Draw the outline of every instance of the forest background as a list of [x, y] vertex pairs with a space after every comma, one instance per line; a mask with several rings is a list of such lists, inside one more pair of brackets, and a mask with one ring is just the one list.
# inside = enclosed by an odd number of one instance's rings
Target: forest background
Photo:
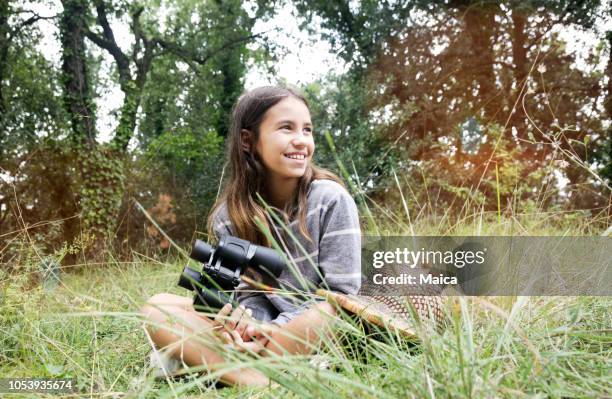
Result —
[[[397, 213], [436, 223], [442, 218], [454, 226], [474, 214], [497, 222], [537, 214], [562, 231], [569, 225], [585, 234], [601, 234], [610, 226], [612, 165], [612, 26], [612, 5], [597, 0], [427, 1], [271, 1], [107, 0], [18, 1], [0, 0], [0, 261], [6, 274], [47, 255], [64, 264], [80, 264], [110, 255], [127, 260], [140, 253], [151, 258], [171, 251], [170, 239], [184, 247], [205, 231], [206, 216], [218, 193], [224, 170], [224, 147], [231, 107], [245, 88], [248, 72], [257, 68], [270, 83], [297, 84], [310, 101], [317, 143], [315, 161], [345, 177], [367, 220], [376, 220], [376, 231], [392, 232]], [[287, 54], [299, 52], [301, 44], [273, 39], [284, 33], [272, 24], [280, 10], [290, 10], [301, 30], [315, 42], [327, 42], [342, 68], [332, 69], [310, 82], [292, 82], [277, 78], [275, 67]], [[59, 54], [54, 64], [41, 43], [52, 36]], [[106, 91], [117, 91], [109, 114]], [[54, 24], [57, 36], [44, 31]]]
[[181, 382], [154, 378], [158, 369], [149, 360], [153, 346], [144, 330], [139, 308], [152, 295], [163, 292], [192, 295], [175, 284], [187, 260], [175, 250], [189, 247], [194, 238], [207, 239], [204, 223], [224, 177], [224, 152], [231, 107], [243, 91], [265, 83], [296, 85], [310, 101], [315, 134], [315, 162], [341, 175], [358, 204], [365, 234], [577, 236], [611, 235], [612, 135], [612, 5], [610, 1], [529, 0], [277, 1], [252, 0], [0, 0], [0, 377], [73, 377], [81, 396], [176, 398], [185, 396], [314, 398], [481, 397], [611, 397], [612, 320], [610, 297], [444, 297], [445, 328], [437, 328], [411, 315], [416, 340], [403, 340], [392, 332], [372, 335], [357, 319], [342, 316], [335, 336], [323, 342], [322, 359], [330, 368], [315, 367], [310, 358], [285, 356], [272, 362], [229, 351], [226, 370], [253, 366], [281, 385], [260, 390], [216, 389], [214, 384], [225, 370], [196, 374]]

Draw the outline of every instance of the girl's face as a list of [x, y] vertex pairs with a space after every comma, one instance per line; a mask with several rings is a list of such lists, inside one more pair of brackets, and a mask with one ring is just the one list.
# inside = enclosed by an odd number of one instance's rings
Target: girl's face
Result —
[[307, 165], [311, 161], [315, 147], [313, 136], [313, 128], [309, 111], [306, 105], [299, 99], [292, 97], [287, 97], [268, 109], [260, 126], [259, 139], [256, 146], [256, 150], [268, 172], [279, 178], [299, 178], [305, 173]]

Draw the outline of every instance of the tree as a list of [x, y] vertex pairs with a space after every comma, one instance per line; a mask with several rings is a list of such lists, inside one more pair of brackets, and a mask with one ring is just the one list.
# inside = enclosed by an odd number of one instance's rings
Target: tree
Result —
[[[67, 109], [73, 118], [73, 131], [75, 136], [86, 136], [88, 145], [81, 163], [81, 169], [85, 174], [79, 194], [86, 228], [105, 238], [113, 231], [124, 192], [125, 171], [124, 164], [129, 142], [134, 135], [146, 83], [155, 62], [164, 57], [171, 57], [186, 63], [195, 73], [194, 85], [201, 84], [202, 74], [211, 73], [213, 68], [223, 75], [223, 101], [214, 126], [224, 135], [229, 108], [242, 89], [242, 80], [245, 45], [261, 35], [249, 32], [256, 18], [272, 8], [262, 6], [255, 17], [249, 19], [242, 10], [240, 1], [230, 0], [201, 4], [176, 4], [177, 13], [169, 18], [169, 28], [164, 32], [160, 31], [154, 18], [154, 10], [148, 10], [140, 3], [115, 2], [99, 0], [94, 1], [95, 24], [89, 22], [88, 2], [77, 0], [64, 0], [64, 39], [63, 43], [65, 87]], [[120, 108], [118, 125], [108, 147], [97, 145], [95, 141], [94, 117], [85, 59], [85, 48], [83, 36], [112, 57], [117, 73], [117, 80], [124, 97]], [[111, 17], [120, 19], [127, 16], [133, 41], [129, 52], [124, 51], [119, 44], [110, 22]]]
[[[250, 4], [252, 11], [247, 12], [241, 0], [229, 0], [206, 2], [169, 2], [163, 12], [155, 2], [62, 0], [63, 10], [59, 16], [39, 16], [25, 8], [5, 1], [0, 2], [0, 117], [0, 161], [2, 184], [0, 190], [0, 225], [4, 231], [16, 231], [28, 225], [48, 226], [37, 230], [44, 253], [56, 251], [64, 244], [86, 239], [89, 232], [96, 240], [92, 253], [103, 254], [99, 250], [109, 237], [122, 242], [118, 237], [128, 223], [121, 219], [122, 211], [133, 221], [131, 197], [140, 199], [147, 207], [166, 189], [181, 209], [176, 221], [180, 239], [190, 239], [194, 227], [214, 199], [221, 171], [223, 137], [226, 133], [230, 108], [242, 90], [246, 63], [255, 53], [246, 46], [259, 40], [265, 53], [265, 32], [255, 33], [251, 31], [256, 21], [273, 13], [275, 3], [260, 1]], [[111, 57], [114, 68], [113, 76], [124, 95], [118, 114], [118, 124], [109, 143], [101, 143], [96, 130], [97, 112], [94, 99], [99, 88], [99, 61], [93, 49], [100, 49]], [[37, 20], [52, 18], [58, 25], [62, 50], [61, 69], [49, 64], [36, 49], [39, 38]], [[132, 41], [126, 48], [113, 30], [118, 24], [127, 24]], [[136, 134], [138, 139], [137, 146], [129, 146]]]
[[[146, 85], [143, 101], [142, 116], [138, 125], [138, 150], [142, 152], [151, 176], [157, 176], [147, 180], [147, 191], [171, 193], [176, 212], [176, 223], [171, 227], [173, 237], [188, 240], [192, 240], [193, 226], [202, 227], [206, 216], [217, 195], [223, 171], [223, 140], [227, 133], [231, 108], [242, 92], [247, 60], [269, 54], [264, 33], [253, 34], [252, 29], [258, 19], [267, 18], [273, 10], [273, 3], [263, 3], [248, 16], [241, 1], [221, 1], [206, 5], [199, 3], [196, 7], [183, 3], [165, 16], [164, 24], [167, 28], [160, 34], [164, 42], [175, 42], [174, 46], [165, 45], [169, 50], [157, 57], [150, 74], [150, 84]], [[203, 42], [208, 43], [210, 49], [220, 49], [211, 54], [206, 63], [200, 63], [190, 58], [189, 54], [202, 58], [206, 56], [200, 47]], [[198, 30], [197, 25], [206, 20], [214, 22], [209, 30]], [[256, 40], [260, 50], [249, 50], [246, 45]], [[147, 202], [157, 201], [157, 194], [138, 199]], [[184, 50], [179, 52], [177, 46]]]
[[[605, 33], [605, 43], [607, 44], [608, 58], [605, 73], [607, 79], [606, 90], [605, 88], [606, 94], [604, 101], [604, 107], [608, 120], [609, 125], [606, 134], [605, 144], [597, 154], [597, 158], [601, 164], [601, 173], [607, 180], [609, 184], [612, 184], [612, 30], [610, 30]], [[612, 18], [612, 4], [609, 3], [606, 12], [608, 17]]]
[[[604, 205], [607, 199], [587, 169], [597, 150], [603, 146], [601, 110], [597, 104], [602, 94], [601, 77], [596, 73], [575, 68], [573, 54], [567, 54], [562, 41], [553, 32], [554, 27], [571, 26], [586, 29], [591, 28], [599, 6], [599, 1], [569, 2], [514, 1], [494, 2], [458, 0], [433, 2], [336, 2], [298, 1], [298, 8], [307, 22], [315, 15], [322, 18], [323, 35], [335, 44], [340, 55], [347, 60], [355, 60], [349, 72], [363, 88], [374, 87], [362, 106], [367, 117], [363, 121], [377, 119], [376, 114], [387, 113], [376, 130], [398, 146], [407, 158], [396, 165], [413, 183], [425, 175], [437, 184], [439, 205], [446, 207], [468, 192], [471, 199], [492, 209], [497, 209], [496, 196], [496, 164], [504, 186], [500, 194], [504, 203], [514, 198], [537, 199], [540, 194], [531, 189], [553, 174], [549, 165], [563, 154], [573, 161], [563, 171], [570, 180], [571, 200], [575, 206], [589, 208]], [[543, 201], [550, 204], [562, 199], [556, 193]], [[550, 183], [550, 193], [557, 188]], [[514, 189], [514, 183], [519, 183], [520, 189]]]
[[[62, 110], [58, 84], [58, 75], [37, 49], [40, 38], [37, 22], [43, 20], [52, 20], [56, 17], [51, 15], [42, 16], [22, 5], [18, 5], [2, 0], [0, 4], [0, 230], [4, 240], [14, 240], [17, 231], [42, 220], [53, 220], [69, 218], [74, 215], [74, 208], [70, 208], [71, 198], [63, 183], [68, 172], [64, 169], [53, 170], [51, 159], [65, 166], [63, 152], [51, 145], [67, 122], [67, 116]], [[63, 213], [55, 204], [62, 204]], [[32, 238], [38, 232], [32, 231]]]
[[34, 131], [50, 130], [56, 115], [52, 106], [55, 97], [53, 93], [53, 82], [43, 77], [43, 72], [48, 66], [44, 59], [34, 48], [39, 39], [39, 33], [36, 28], [36, 22], [45, 19], [52, 19], [54, 16], [42, 16], [32, 11], [19, 6], [12, 5], [9, 0], [0, 0], [0, 160], [6, 160], [15, 154], [20, 143], [34, 140]]

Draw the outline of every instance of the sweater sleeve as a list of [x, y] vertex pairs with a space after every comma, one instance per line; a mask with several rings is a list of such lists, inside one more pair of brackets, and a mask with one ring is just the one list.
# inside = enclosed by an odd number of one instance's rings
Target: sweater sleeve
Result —
[[279, 326], [286, 324], [295, 318], [302, 313], [323, 300], [322, 298], [314, 298], [303, 302], [295, 307], [293, 310], [280, 313], [271, 323], [275, 324]]
[[[361, 285], [361, 233], [357, 208], [353, 199], [346, 191], [342, 191], [326, 204], [327, 211], [321, 217], [321, 229], [319, 237], [319, 266], [324, 280], [320, 284], [322, 288], [346, 294], [357, 294]], [[280, 313], [273, 323], [279, 325], [284, 325], [306, 310], [322, 300], [321, 298], [313, 298], [300, 304], [290, 311]]]
[[357, 208], [353, 199], [345, 190], [329, 203], [327, 211], [323, 217], [319, 247], [319, 266], [323, 275], [322, 287], [334, 291], [347, 294], [357, 294], [361, 285], [361, 233]]

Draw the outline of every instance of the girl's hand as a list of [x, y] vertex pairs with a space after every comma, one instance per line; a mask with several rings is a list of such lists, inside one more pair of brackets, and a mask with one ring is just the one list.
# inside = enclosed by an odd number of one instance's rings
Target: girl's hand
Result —
[[226, 343], [231, 343], [232, 339], [230, 333], [231, 330], [228, 329], [226, 323], [229, 315], [232, 309], [231, 303], [227, 303], [222, 307], [214, 318], [215, 327], [212, 328], [218, 333], [222, 340]]
[[247, 342], [241, 337], [236, 330], [231, 331], [232, 342], [226, 342], [226, 347], [232, 348], [237, 351], [245, 353], [258, 354], [265, 349], [267, 341], [261, 340], [254, 340]]
[[247, 325], [246, 334], [251, 341], [259, 341], [265, 346], [269, 340], [271, 336], [278, 328], [277, 326], [269, 323], [261, 323], [257, 324], [253, 323], [248, 326]]
[[222, 334], [226, 340], [229, 334], [225, 335], [227, 333], [231, 333], [235, 332], [240, 336], [243, 341], [251, 341], [251, 337], [245, 334], [247, 327], [255, 321], [252, 317], [252, 309], [247, 309], [243, 306], [239, 306], [232, 310], [232, 306], [229, 302], [219, 311], [214, 320], [217, 325], [221, 326], [226, 330]]
[[250, 341], [250, 339], [245, 333], [248, 326], [252, 324], [255, 320], [252, 316], [252, 309], [247, 309], [243, 306], [239, 306], [233, 310], [226, 324], [226, 327], [239, 335], [243, 341]]
[[232, 342], [225, 341], [227, 347], [231, 347], [241, 352], [246, 352], [254, 354], [258, 354], [264, 350], [265, 350], [266, 345], [269, 341], [271, 334], [279, 328], [272, 324], [252, 323], [246, 327], [246, 336], [248, 337], [248, 341], [244, 339], [235, 329], [231, 333]]

